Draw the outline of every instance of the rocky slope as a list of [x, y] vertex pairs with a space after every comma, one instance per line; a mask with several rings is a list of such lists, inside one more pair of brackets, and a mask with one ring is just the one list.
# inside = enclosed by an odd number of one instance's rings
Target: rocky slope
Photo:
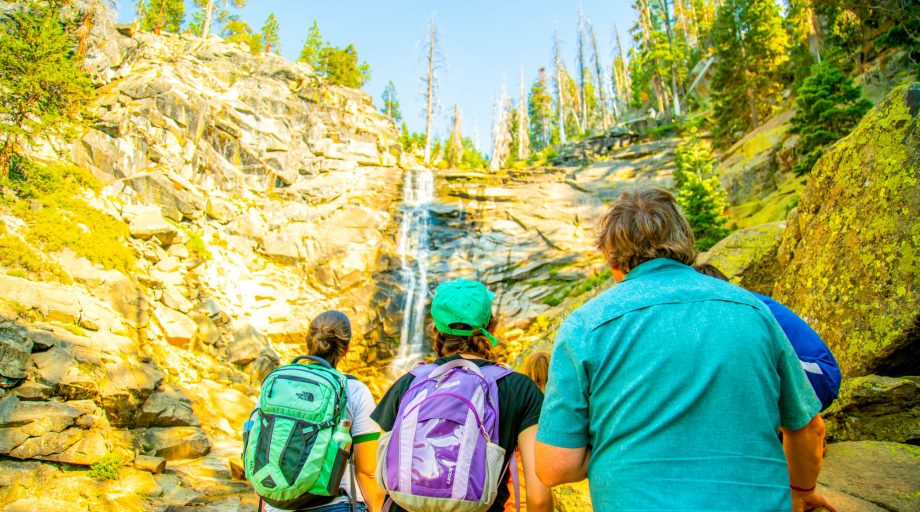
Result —
[[[68, 250], [41, 255], [59, 266], [67, 279], [46, 283], [14, 271], [0, 273], [0, 460], [0, 510], [161, 510], [171, 506], [226, 500], [251, 507], [247, 484], [232, 478], [241, 449], [239, 430], [250, 413], [261, 376], [298, 351], [310, 319], [324, 309], [337, 308], [350, 314], [357, 337], [345, 367], [381, 388], [381, 367], [365, 363], [392, 348], [394, 321], [385, 304], [399, 301], [400, 289], [395, 276], [395, 237], [403, 171], [395, 131], [363, 92], [324, 85], [308, 67], [270, 55], [255, 55], [220, 40], [130, 32], [98, 14], [87, 64], [99, 87], [92, 109], [94, 124], [69, 147], [56, 142], [32, 148], [37, 161], [67, 160], [91, 170], [104, 186], [100, 194], [85, 193], [85, 201], [123, 223], [136, 264], [126, 272], [105, 269]], [[28, 227], [10, 210], [0, 208], [4, 232], [24, 240]], [[128, 464], [117, 481], [108, 481], [87, 469], [106, 466]]]

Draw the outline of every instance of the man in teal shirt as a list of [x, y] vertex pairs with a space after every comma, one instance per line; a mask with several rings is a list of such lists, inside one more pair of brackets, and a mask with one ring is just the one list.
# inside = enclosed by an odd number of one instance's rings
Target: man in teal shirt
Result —
[[[815, 489], [823, 448], [824, 429], [818, 401], [789, 342], [765, 305], [743, 289], [702, 276], [689, 266], [694, 258], [692, 231], [668, 191], [657, 188], [626, 190], [601, 222], [597, 243], [610, 265], [617, 284], [570, 315], [559, 330], [553, 352], [548, 386], [540, 420], [536, 451], [538, 475], [548, 486], [589, 478], [594, 510], [801, 510], [818, 506], [834, 509]], [[786, 454], [776, 435], [783, 428]]]

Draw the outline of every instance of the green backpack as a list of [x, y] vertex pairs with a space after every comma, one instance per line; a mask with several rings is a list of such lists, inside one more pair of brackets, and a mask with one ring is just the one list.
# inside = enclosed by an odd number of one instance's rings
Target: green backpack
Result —
[[[244, 451], [243, 456], [246, 478], [250, 481], [259, 497], [273, 507], [291, 510], [324, 504], [340, 494], [340, 484], [349, 458], [351, 446], [350, 424], [346, 419], [346, 402], [347, 376], [337, 371], [324, 359], [312, 356], [301, 356], [271, 372], [262, 383], [258, 409], [252, 413], [250, 430], [244, 433]], [[301, 359], [309, 359], [319, 364], [297, 364]]]

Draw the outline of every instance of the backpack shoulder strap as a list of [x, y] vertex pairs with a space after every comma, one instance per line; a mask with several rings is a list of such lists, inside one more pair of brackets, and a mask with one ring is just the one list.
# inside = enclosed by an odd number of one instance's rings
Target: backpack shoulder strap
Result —
[[515, 372], [511, 368], [503, 364], [500, 363], [492, 365], [487, 365], [480, 368], [482, 373], [489, 378], [497, 382], [499, 380]]
[[333, 369], [333, 366], [329, 362], [322, 358], [317, 356], [307, 355], [303, 355], [305, 356], [300, 356], [296, 357], [292, 360], [291, 364], [297, 364], [300, 360], [306, 359], [312, 361], [328, 368]]

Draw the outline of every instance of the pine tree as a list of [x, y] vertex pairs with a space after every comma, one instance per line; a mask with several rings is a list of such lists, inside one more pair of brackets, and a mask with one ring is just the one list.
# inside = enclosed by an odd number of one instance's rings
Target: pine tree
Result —
[[677, 192], [677, 201], [691, 226], [696, 240], [695, 248], [699, 251], [706, 251], [730, 232], [726, 227], [728, 220], [724, 213], [728, 206], [727, 195], [714, 171], [715, 160], [712, 154], [711, 148], [707, 142], [699, 138], [695, 130], [691, 130], [684, 142], [677, 147], [675, 162], [677, 166], [674, 175]]
[[280, 45], [279, 41], [280, 35], [280, 26], [274, 13], [270, 13], [263, 26], [261, 31], [262, 41], [265, 53], [272, 53], [273, 49], [275, 54], [280, 54]]
[[398, 123], [402, 121], [402, 116], [400, 110], [399, 102], [396, 95], [396, 89], [395, 84], [391, 81], [389, 81], [384, 90], [381, 97], [383, 104], [381, 112], [389, 118], [394, 123]]
[[802, 149], [794, 168], [795, 174], [800, 175], [809, 173], [826, 148], [849, 133], [871, 107], [871, 101], [861, 97], [861, 87], [857, 85], [839, 69], [824, 61], [814, 66], [811, 74], [797, 91], [797, 112], [791, 121], [792, 127], [790, 131], [801, 135], [796, 147]]
[[226, 25], [221, 35], [226, 41], [245, 45], [252, 54], [257, 54], [261, 53], [263, 47], [260, 35], [253, 32], [250, 26], [239, 18], [234, 16]]
[[307, 37], [297, 62], [302, 62], [308, 64], [317, 72], [320, 65], [320, 59], [323, 49], [326, 45], [323, 40], [318, 27], [318, 23], [315, 19], [312, 25], [308, 31]]
[[546, 73], [544, 68], [540, 68], [537, 80], [532, 84], [528, 97], [528, 115], [530, 122], [530, 139], [534, 151], [541, 151], [552, 143], [553, 129], [553, 101], [548, 91]]
[[0, 26], [0, 117], [0, 169], [6, 171], [24, 143], [31, 143], [42, 136], [71, 136], [72, 130], [93, 95], [93, 87], [90, 79], [80, 68], [73, 51], [74, 42], [70, 39], [56, 9], [34, 4], [26, 11], [6, 14], [4, 22]]
[[326, 78], [329, 84], [355, 88], [361, 88], [370, 78], [370, 69], [366, 62], [359, 63], [357, 51], [353, 45], [349, 44], [346, 48], [340, 49], [330, 46], [324, 47], [321, 53], [319, 68]]
[[179, 32], [183, 23], [185, 11], [185, 7], [184, 0], [147, 0], [146, 8], [143, 11], [143, 15], [141, 21], [141, 26], [143, 30], [152, 31], [157, 34], [164, 30], [168, 32]]
[[780, 102], [784, 85], [781, 73], [787, 61], [788, 37], [783, 27], [778, 5], [772, 0], [724, 0], [717, 14], [712, 33], [717, 61], [712, 82], [715, 116], [715, 136], [722, 142], [733, 142], [742, 134], [758, 126], [770, 115]]

